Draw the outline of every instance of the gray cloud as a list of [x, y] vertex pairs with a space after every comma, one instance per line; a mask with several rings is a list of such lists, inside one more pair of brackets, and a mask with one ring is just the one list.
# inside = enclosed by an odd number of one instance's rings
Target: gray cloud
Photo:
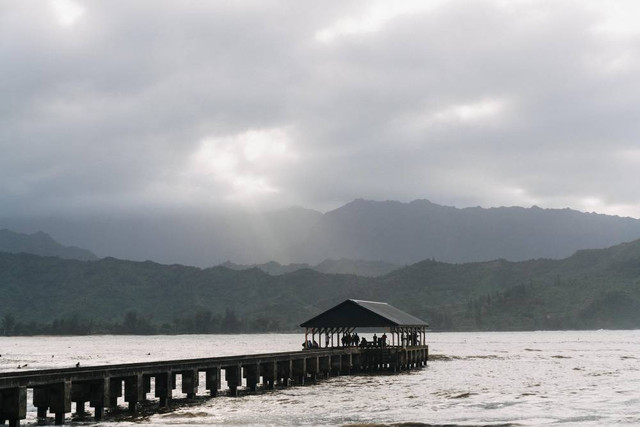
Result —
[[119, 210], [187, 206], [208, 208], [231, 204], [270, 208], [296, 204], [325, 210], [356, 198], [412, 200], [419, 197], [458, 206], [532, 205], [566, 207], [640, 217], [640, 200], [635, 171], [640, 164], [637, 72], [640, 65], [640, 35], [623, 19], [633, 12], [633, 3], [622, 3], [616, 16], [588, 1], [531, 2], [445, 1], [425, 9], [425, 3], [343, 2], [315, 4], [302, 2], [102, 1], [79, 3], [69, 0], [60, 2], [84, 10], [72, 23], [63, 25], [55, 11], [55, 3], [4, 2], [0, 6], [0, 151], [0, 204], [7, 215], [88, 210]]

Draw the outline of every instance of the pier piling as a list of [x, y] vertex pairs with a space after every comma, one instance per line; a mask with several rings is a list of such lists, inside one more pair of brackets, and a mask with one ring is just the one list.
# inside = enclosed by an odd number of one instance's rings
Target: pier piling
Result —
[[260, 383], [260, 364], [257, 363], [253, 364], [249, 364], [243, 366], [244, 377], [246, 378], [247, 388], [248, 390], [253, 392], [257, 391], [258, 384]]
[[173, 385], [173, 378], [172, 372], [163, 372], [155, 375], [155, 397], [159, 398], [159, 403], [160, 407], [167, 407], [172, 397]]
[[238, 396], [238, 388], [242, 386], [242, 369], [241, 365], [237, 364], [236, 365], [226, 366], [224, 367], [225, 371], [225, 377], [229, 391], [229, 395], [234, 396]]
[[219, 391], [221, 388], [221, 366], [217, 366], [212, 368], [206, 369], [205, 374], [206, 387], [212, 397], [217, 396]]

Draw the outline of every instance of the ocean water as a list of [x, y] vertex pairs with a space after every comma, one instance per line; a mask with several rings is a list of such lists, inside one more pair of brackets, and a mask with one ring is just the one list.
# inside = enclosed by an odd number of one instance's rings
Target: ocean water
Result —
[[[557, 332], [431, 333], [428, 340], [432, 357], [427, 368], [396, 374], [357, 375], [334, 377], [313, 384], [236, 397], [199, 398], [191, 403], [174, 402], [172, 410], [160, 413], [150, 412], [135, 418], [124, 415], [108, 419], [99, 425], [145, 424], [150, 425], [334, 425], [421, 423], [431, 425], [551, 425], [574, 426], [640, 425], [640, 331], [566, 331]], [[16, 370], [18, 365], [27, 365], [26, 369], [73, 367], [78, 361], [84, 366], [106, 364], [298, 350], [303, 339], [302, 334], [263, 334], [255, 335], [113, 336], [67, 337], [0, 337], [0, 371]], [[35, 423], [35, 414], [31, 411], [26, 423]], [[97, 424], [87, 418], [82, 424]], [[205, 394], [203, 380], [200, 393]]]

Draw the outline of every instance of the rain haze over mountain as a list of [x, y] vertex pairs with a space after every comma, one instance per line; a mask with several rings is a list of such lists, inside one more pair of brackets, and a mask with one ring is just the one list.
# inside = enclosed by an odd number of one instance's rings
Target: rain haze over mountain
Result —
[[[53, 0], [40, 2], [0, 1], [0, 18], [0, 227], [26, 233], [44, 231], [65, 245], [77, 245], [99, 255], [210, 265], [228, 260], [247, 264], [271, 261], [318, 263], [325, 258], [349, 255], [343, 245], [293, 260], [298, 238], [321, 221], [323, 212], [335, 211], [356, 199], [411, 201], [421, 199], [452, 207], [537, 206], [640, 218], [640, 188], [636, 174], [640, 165], [640, 87], [637, 77], [640, 66], [640, 6], [636, 2], [562, 1], [355, 1], [323, 2], [97, 1]], [[620, 219], [615, 238], [631, 241], [633, 225]], [[385, 250], [373, 248], [361, 257], [382, 259]], [[221, 250], [207, 255], [213, 243]], [[349, 236], [333, 229], [336, 238]]]

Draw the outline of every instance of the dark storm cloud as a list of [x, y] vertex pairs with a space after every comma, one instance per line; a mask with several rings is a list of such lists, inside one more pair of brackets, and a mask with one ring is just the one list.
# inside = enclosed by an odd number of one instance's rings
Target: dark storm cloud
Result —
[[640, 159], [637, 149], [640, 84], [636, 84], [640, 38], [623, 25], [627, 3], [614, 16], [592, 2], [413, 2], [391, 6], [386, 2], [285, 3], [277, 2], [76, 2], [68, 0], [48, 3], [6, 2], [0, 5], [0, 92], [0, 202], [7, 213], [28, 213], [71, 209], [112, 210], [179, 205], [212, 207], [227, 203], [269, 207], [296, 204], [325, 209], [358, 197], [409, 200], [423, 197], [451, 205], [532, 205], [575, 208], [639, 216], [638, 191], [633, 178]]

